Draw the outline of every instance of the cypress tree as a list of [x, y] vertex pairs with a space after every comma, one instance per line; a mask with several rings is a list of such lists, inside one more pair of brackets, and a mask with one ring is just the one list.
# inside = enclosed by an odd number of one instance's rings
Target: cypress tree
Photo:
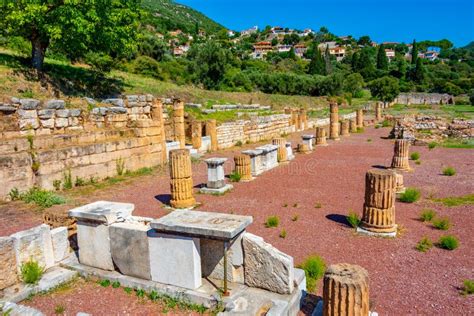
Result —
[[385, 52], [384, 46], [382, 43], [379, 47], [377, 57], [377, 69], [384, 70], [388, 70], [388, 59]]
[[412, 46], [412, 58], [411, 63], [412, 65], [416, 65], [418, 58], [418, 46], [416, 40], [414, 40]]
[[332, 73], [332, 66], [330, 56], [329, 49], [328, 45], [325, 52], [325, 67], [326, 75], [328, 75]]
[[422, 63], [422, 59], [418, 58], [417, 59], [416, 66], [415, 66], [413, 78], [415, 82], [421, 84], [424, 82], [425, 76], [424, 68]]
[[326, 74], [325, 63], [322, 55], [319, 49], [316, 47], [312, 58], [309, 67], [309, 73], [313, 75], [324, 75]]

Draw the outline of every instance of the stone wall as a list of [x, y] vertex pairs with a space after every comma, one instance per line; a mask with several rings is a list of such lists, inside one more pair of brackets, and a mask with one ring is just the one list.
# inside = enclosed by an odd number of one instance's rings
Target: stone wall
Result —
[[424, 104], [431, 105], [450, 104], [454, 104], [454, 97], [448, 94], [428, 93], [402, 93], [395, 99], [394, 103], [399, 104], [404, 104], [408, 105], [412, 104], [419, 105]]

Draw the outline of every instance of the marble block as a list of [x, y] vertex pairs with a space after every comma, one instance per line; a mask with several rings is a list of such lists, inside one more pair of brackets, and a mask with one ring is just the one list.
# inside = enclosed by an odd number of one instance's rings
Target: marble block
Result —
[[86, 221], [78, 220], [77, 225], [77, 238], [79, 250], [79, 262], [85, 265], [105, 270], [109, 270], [111, 271], [115, 270], [112, 258], [110, 244], [110, 234], [108, 225], [95, 221]]
[[69, 211], [69, 216], [77, 218], [79, 220], [90, 220], [100, 222], [109, 225], [117, 221], [118, 220], [122, 220], [132, 215], [132, 213], [135, 207], [134, 204], [128, 203], [123, 203], [103, 201], [99, 201], [92, 203], [73, 209]]
[[70, 248], [68, 237], [68, 231], [67, 227], [59, 227], [51, 230], [51, 236], [53, 248], [55, 262], [57, 263], [63, 260], [69, 256]]
[[244, 150], [246, 151], [242, 151], [242, 154], [248, 155], [250, 157], [251, 163], [251, 173], [254, 177], [259, 175], [263, 173], [265, 170], [262, 163], [262, 159], [263, 151], [261, 150]]
[[34, 227], [28, 230], [18, 232], [10, 236], [13, 238], [16, 257], [18, 268], [20, 270], [21, 265], [31, 260], [31, 259], [36, 261], [43, 267], [47, 269], [53, 266], [55, 262], [52, 242], [50, 228], [48, 225], [43, 224], [36, 227]]

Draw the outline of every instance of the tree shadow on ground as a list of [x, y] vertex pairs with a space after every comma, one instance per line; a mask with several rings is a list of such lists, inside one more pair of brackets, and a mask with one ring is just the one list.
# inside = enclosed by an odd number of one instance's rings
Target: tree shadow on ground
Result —
[[155, 199], [162, 203], [162, 204], [169, 205], [171, 200], [171, 195], [169, 194], [160, 194], [155, 196]]
[[339, 224], [342, 226], [348, 227], [352, 228], [352, 227], [347, 220], [347, 218], [345, 215], [337, 214], [330, 214], [326, 216], [326, 218]]
[[13, 69], [13, 75], [23, 76], [27, 81], [38, 82], [44, 87], [53, 90], [56, 95], [62, 94], [69, 96], [86, 96], [98, 98], [105, 98], [120, 95], [124, 90], [125, 84], [122, 78], [112, 78], [102, 73], [93, 70], [93, 69], [65, 64], [45, 62], [43, 71], [39, 72], [30, 67], [30, 62], [27, 58], [0, 53], [0, 64], [1, 64]]

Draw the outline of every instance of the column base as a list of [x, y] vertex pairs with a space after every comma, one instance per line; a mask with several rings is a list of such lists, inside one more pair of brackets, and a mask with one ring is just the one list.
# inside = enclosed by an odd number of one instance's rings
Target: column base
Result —
[[221, 188], [216, 189], [214, 188], [210, 188], [204, 187], [200, 189], [200, 193], [205, 194], [213, 194], [217, 195], [224, 194], [224, 193], [233, 189], [233, 185], [229, 184], [227, 184]]
[[179, 209], [184, 209], [193, 208], [196, 204], [196, 200], [193, 198], [185, 200], [172, 200], [170, 201], [170, 205], [172, 208]]
[[[323, 310], [324, 302], [321, 298], [321, 300], [319, 300], [311, 315], [312, 316], [323, 316]], [[377, 312], [373, 312], [369, 311], [368, 316], [378, 316], [378, 314]]]
[[359, 226], [356, 230], [357, 233], [370, 236], [381, 237], [395, 238], [397, 234], [397, 225], [395, 225], [395, 231], [391, 232], [375, 232], [367, 230]]

